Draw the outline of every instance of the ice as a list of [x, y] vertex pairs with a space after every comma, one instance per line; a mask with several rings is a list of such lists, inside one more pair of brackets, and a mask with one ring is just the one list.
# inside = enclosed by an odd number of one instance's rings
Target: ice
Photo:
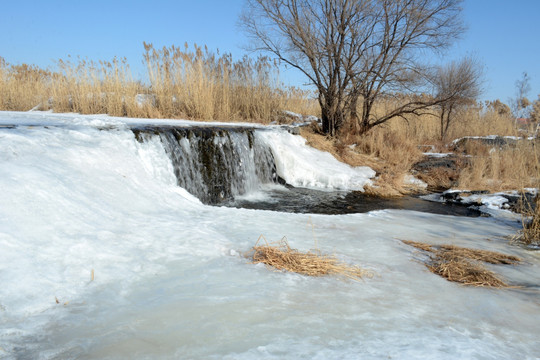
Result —
[[508, 202], [508, 199], [502, 196], [495, 194], [473, 194], [462, 198], [462, 202], [466, 204], [476, 204], [480, 203], [487, 206], [488, 208], [495, 209], [502, 209], [504, 204]]
[[[538, 334], [540, 330], [540, 254], [509, 244], [505, 236], [514, 234], [519, 225], [488, 218], [465, 218], [395, 210], [336, 216], [299, 214], [205, 206], [176, 186], [169, 162], [159, 142], [139, 143], [121, 121], [107, 131], [89, 116], [12, 113], [0, 113], [0, 123], [17, 125], [0, 129], [0, 358], [5, 359], [178, 359], [266, 359], [289, 358], [330, 359], [432, 358], [441, 359], [533, 359], [538, 357]], [[398, 239], [452, 244], [499, 251], [523, 257], [522, 265], [489, 267], [520, 287], [504, 290], [462, 287], [431, 274], [419, 261], [423, 256]], [[286, 236], [291, 246], [304, 251], [318, 246], [322, 252], [335, 254], [342, 260], [371, 270], [376, 276], [357, 282], [327, 277], [313, 278], [273, 271], [261, 265], [253, 265], [244, 256], [262, 234], [271, 241]], [[291, 151], [301, 161], [300, 145], [290, 137]], [[307, 152], [305, 163], [317, 160], [314, 152]], [[35, 126], [36, 116], [41, 116], [47, 127]], [[328, 172], [336, 173], [331, 160], [318, 166], [329, 166]], [[356, 170], [347, 168], [349, 187]], [[301, 167], [302, 179], [308, 179], [308, 171]], [[330, 177], [320, 184], [339, 183]], [[99, 115], [95, 119], [109, 121]]]
[[282, 177], [288, 184], [299, 187], [346, 190], [354, 190], [363, 191], [364, 186], [372, 184], [371, 180], [375, 175], [375, 171], [368, 167], [354, 167], [338, 162], [331, 154], [306, 146], [306, 140], [300, 136], [281, 132], [272, 132], [268, 131], [256, 133], [258, 137], [269, 145], [274, 155], [278, 175]]

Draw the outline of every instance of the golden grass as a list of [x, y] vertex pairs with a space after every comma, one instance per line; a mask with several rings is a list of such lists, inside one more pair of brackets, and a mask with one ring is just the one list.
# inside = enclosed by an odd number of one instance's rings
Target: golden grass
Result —
[[495, 147], [477, 146], [476, 153], [469, 158], [468, 165], [463, 168], [460, 174], [458, 188], [472, 190], [484, 190], [497, 191], [518, 189], [517, 190], [529, 187], [536, 187], [540, 177], [540, 168], [535, 159], [540, 156], [540, 150], [535, 142], [524, 140], [519, 142], [516, 146], [504, 146], [499, 148]]
[[268, 123], [281, 120], [282, 109], [306, 115], [321, 113], [311, 91], [290, 87], [284, 87], [279, 80], [278, 66], [267, 57], [253, 58], [246, 57], [236, 61], [228, 54], [219, 55], [195, 45], [193, 51], [186, 45], [184, 49], [172, 46], [157, 50], [150, 44], [145, 44], [144, 61], [147, 67], [149, 84], [144, 84], [133, 79], [127, 60], [115, 58], [111, 61], [92, 61], [78, 58], [58, 61], [55, 72], [28, 65], [9, 65], [0, 57], [0, 110], [27, 111], [33, 109], [46, 110], [51, 109], [56, 112], [73, 112], [85, 114], [107, 114], [115, 116], [154, 118], [187, 118], [201, 120], [242, 121]]
[[416, 175], [419, 179], [423, 181], [428, 185], [428, 189], [444, 190], [452, 188], [456, 184], [461, 172], [457, 169], [448, 168], [444, 167], [438, 167], [429, 170], [425, 173], [420, 173]]
[[287, 271], [309, 276], [313, 276], [338, 275], [357, 280], [367, 276], [368, 277], [373, 276], [370, 272], [354, 265], [350, 265], [339, 261], [335, 256], [321, 254], [319, 250], [305, 252], [301, 252], [291, 248], [286, 238], [282, 238], [279, 242], [269, 243], [264, 236], [261, 235], [252, 250], [249, 256], [254, 264], [261, 263], [281, 271]]
[[486, 250], [473, 249], [449, 245], [436, 246], [424, 243], [412, 241], [402, 240], [403, 243], [421, 250], [430, 253], [430, 260], [424, 265], [432, 272], [450, 281], [472, 286], [505, 287], [509, 286], [492, 271], [488, 270], [479, 263], [483, 262], [493, 264], [515, 264], [521, 261], [519, 257]]
[[471, 262], [464, 259], [454, 260], [448, 260], [440, 258], [436, 258], [432, 263], [426, 265], [430, 271], [448, 280], [448, 281], [461, 283], [468, 286], [489, 287], [493, 287], [497, 288], [508, 287], [508, 284], [499, 278], [495, 273], [476, 263]]
[[[335, 152], [339, 152], [339, 148], [345, 148], [347, 152], [360, 154], [364, 157], [341, 156], [337, 158], [353, 166], [367, 165], [376, 170], [379, 175], [374, 188], [368, 189], [373, 195], [390, 196], [409, 193], [409, 189], [403, 185], [403, 178], [423, 156], [418, 146], [431, 144], [436, 151], [447, 152], [452, 150], [448, 145], [454, 139], [466, 136], [484, 136], [488, 135], [515, 136], [519, 134], [515, 125], [509, 114], [500, 114], [489, 106], [485, 107], [479, 104], [462, 111], [449, 128], [445, 142], [440, 141], [440, 123], [436, 115], [408, 116], [406, 121], [402, 119], [393, 119], [360, 137], [354, 135], [350, 128], [345, 127], [340, 135], [339, 141], [334, 141]], [[537, 186], [540, 172], [540, 167], [536, 160], [539, 156], [540, 150], [537, 143], [524, 140], [515, 145], [498, 147], [482, 145], [472, 142], [465, 147], [465, 157], [457, 157], [457, 169], [435, 168], [424, 174], [417, 174], [419, 178], [427, 183], [430, 188], [437, 189], [455, 187], [462, 189], [498, 191], [520, 189]], [[385, 103], [380, 102], [377, 111], [384, 111]], [[355, 144], [354, 150], [348, 150], [347, 145]]]
[[281, 110], [289, 110], [303, 114], [314, 109], [310, 92], [294, 88], [284, 88], [279, 81], [279, 73], [277, 64], [263, 56], [253, 59], [246, 56], [235, 62], [230, 54], [217, 54], [196, 45], [192, 51], [186, 43], [184, 50], [174, 46], [156, 49], [150, 44], [145, 44], [145, 53], [144, 57], [148, 70], [152, 91], [156, 98], [161, 116], [170, 118], [181, 117], [204, 120], [243, 121], [250, 121], [266, 123], [279, 119]]
[[28, 111], [41, 104], [46, 104], [48, 98], [45, 91], [48, 80], [51, 76], [50, 72], [26, 64], [9, 66], [0, 56], [0, 109], [4, 110], [23, 111]]

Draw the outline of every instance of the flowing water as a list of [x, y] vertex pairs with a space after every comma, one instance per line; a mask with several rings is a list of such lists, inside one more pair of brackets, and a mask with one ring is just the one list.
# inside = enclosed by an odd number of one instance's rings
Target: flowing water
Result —
[[[219, 133], [204, 140], [184, 129], [167, 133], [150, 131], [148, 127], [172, 125], [177, 123], [65, 114], [2, 112], [0, 116], [0, 359], [359, 359], [538, 359], [540, 323], [540, 253], [509, 244], [505, 237], [515, 233], [520, 223], [495, 218], [458, 216], [408, 210], [388, 209], [337, 215], [318, 214], [315, 208], [339, 199], [339, 207], [359, 207], [360, 191], [373, 174], [369, 169], [345, 167], [303, 145], [302, 140], [281, 129], [238, 131], [234, 134]], [[431, 274], [422, 263], [423, 255], [402, 243], [400, 239], [464, 246], [499, 251], [523, 258], [517, 266], [489, 266], [517, 288], [503, 290], [462, 287]], [[375, 277], [353, 282], [333, 277], [311, 278], [291, 273], [277, 272], [252, 263], [242, 255], [250, 250], [261, 234], [272, 241], [286, 236], [291, 246], [303, 251], [317, 246], [322, 252], [334, 254], [343, 261], [370, 269]], [[194, 153], [207, 140], [216, 154], [236, 153], [246, 175], [256, 182], [214, 188], [202, 169], [200, 180], [183, 180], [179, 164], [189, 162], [189, 157], [172, 157], [171, 147], [176, 143]], [[255, 203], [270, 205], [276, 202], [293, 212], [235, 208]], [[299, 210], [285, 202], [304, 196], [303, 204], [320, 196], [319, 205]], [[250, 162], [268, 164], [266, 169], [250, 170]], [[197, 127], [201, 125], [181, 121], [182, 127]]]

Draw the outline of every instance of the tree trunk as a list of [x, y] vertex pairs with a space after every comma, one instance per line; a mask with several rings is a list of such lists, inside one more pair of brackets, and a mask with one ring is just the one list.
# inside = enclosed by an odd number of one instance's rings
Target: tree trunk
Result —
[[440, 117], [440, 139], [441, 141], [444, 139], [445, 131], [444, 121], [445, 113], [445, 109], [446, 108], [442, 107]]
[[338, 107], [337, 104], [330, 102], [321, 105], [322, 130], [324, 134], [332, 136], [332, 137], [337, 135], [337, 132], [343, 123], [344, 119], [343, 110]]

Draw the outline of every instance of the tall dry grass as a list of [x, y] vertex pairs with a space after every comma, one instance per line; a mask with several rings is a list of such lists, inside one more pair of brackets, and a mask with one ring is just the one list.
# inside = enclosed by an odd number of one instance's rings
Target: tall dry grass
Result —
[[112, 116], [147, 117], [152, 117], [158, 115], [157, 111], [149, 104], [138, 102], [137, 94], [143, 94], [148, 91], [144, 86], [132, 79], [130, 70], [126, 60], [115, 58], [111, 61], [100, 61], [96, 62], [83, 59], [58, 61], [59, 72], [55, 74], [51, 86], [51, 106], [54, 111], [61, 112], [73, 112], [85, 114], [108, 114]]
[[10, 65], [6, 63], [4, 59], [0, 57], [0, 109], [18, 111], [27, 111], [32, 109], [41, 104], [46, 104], [48, 99], [48, 91], [51, 81], [51, 73], [38, 67], [25, 64], [19, 65]]
[[129, 65], [125, 59], [115, 58], [111, 61], [92, 61], [78, 58], [58, 61], [54, 72], [27, 65], [10, 65], [0, 58], [0, 110], [25, 111], [35, 109], [88, 114], [102, 113], [117, 116], [165, 118], [187, 118], [201, 120], [269, 122], [280, 119], [281, 111], [286, 110], [308, 115], [319, 112], [311, 92], [291, 87], [284, 87], [279, 81], [278, 65], [266, 57], [234, 59], [228, 54], [215, 53], [195, 45], [192, 51], [187, 45], [182, 49], [174, 46], [157, 50], [150, 44], [145, 44], [144, 60], [148, 73], [148, 84], [133, 79]]
[[145, 44], [144, 60], [147, 66], [152, 92], [156, 97], [157, 106], [163, 117], [184, 117], [207, 120], [242, 121], [253, 121], [267, 123], [279, 118], [281, 110], [290, 110], [305, 113], [313, 108], [308, 92], [293, 88], [284, 88], [279, 81], [278, 65], [267, 57], [261, 56], [255, 59], [245, 56], [235, 62], [230, 54], [213, 53], [206, 48], [195, 46], [193, 51], [187, 45], [182, 49], [174, 46], [156, 49], [150, 44]]
[[540, 168], [538, 164], [535, 160], [539, 156], [540, 152], [537, 142], [524, 140], [515, 145], [506, 145], [501, 147], [481, 146], [477, 146], [475, 151], [471, 154], [468, 163], [460, 173], [459, 183], [458, 187], [462, 189], [499, 191], [504, 190], [512, 190], [535, 187], [538, 185], [540, 174]]

